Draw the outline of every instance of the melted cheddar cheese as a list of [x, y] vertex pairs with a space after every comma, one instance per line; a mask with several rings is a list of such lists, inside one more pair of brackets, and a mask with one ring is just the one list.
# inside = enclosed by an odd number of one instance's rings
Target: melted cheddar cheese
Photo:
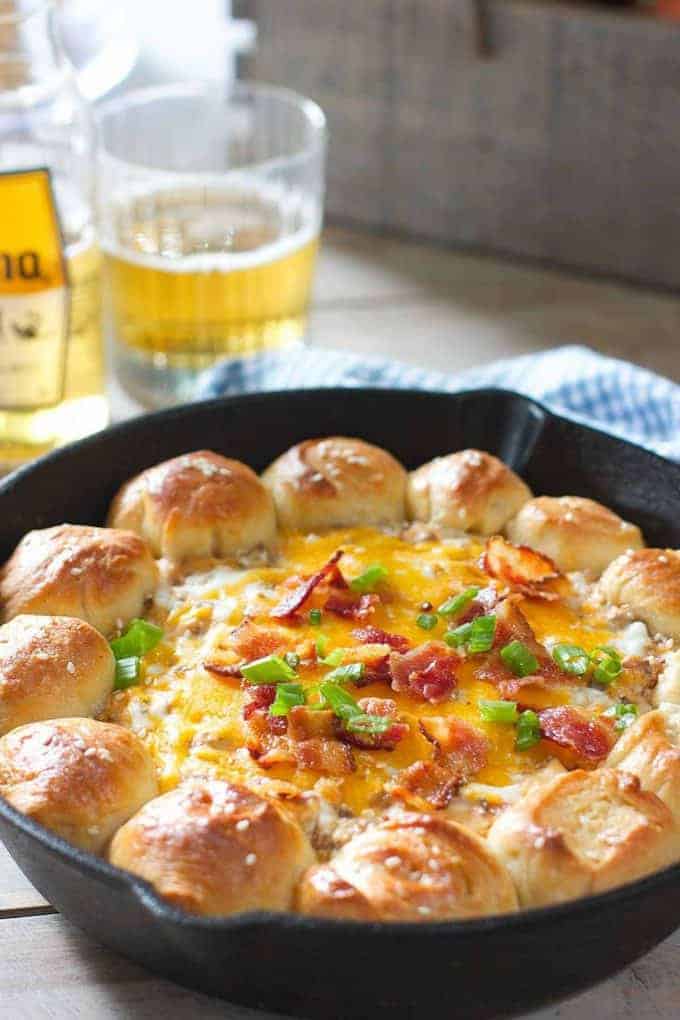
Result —
[[[416, 621], [425, 603], [436, 607], [468, 586], [486, 587], [491, 583], [481, 566], [483, 546], [475, 540], [412, 542], [371, 529], [337, 530], [320, 536], [295, 534], [283, 536], [275, 565], [233, 566], [211, 562], [196, 563], [179, 581], [165, 583], [158, 591], [147, 616], [164, 629], [164, 641], [144, 658], [141, 684], [113, 694], [103, 716], [132, 728], [146, 743], [157, 762], [162, 787], [167, 790], [189, 775], [202, 774], [249, 783], [270, 779], [285, 781], [304, 791], [318, 784], [335, 803], [357, 813], [378, 803], [402, 770], [415, 762], [432, 759], [434, 748], [421, 732], [420, 720], [454, 715], [483, 733], [489, 745], [485, 765], [475, 776], [469, 791], [482, 790], [487, 801], [527, 776], [556, 753], [544, 740], [526, 752], [515, 749], [515, 727], [480, 718], [479, 699], [499, 699], [498, 689], [478, 676], [480, 656], [469, 656], [458, 669], [456, 690], [445, 701], [435, 704], [409, 694], [396, 692], [383, 680], [350, 692], [355, 697], [391, 698], [396, 702], [399, 719], [409, 725], [408, 733], [393, 750], [352, 748], [355, 771], [329, 780], [319, 772], [282, 762], [265, 769], [247, 747], [248, 733], [243, 711], [248, 686], [236, 676], [220, 676], [206, 668], [206, 662], [238, 663], [239, 657], [232, 648], [232, 633], [245, 618], [265, 628], [275, 628], [289, 650], [303, 650], [298, 681], [308, 690], [318, 685], [331, 668], [304, 654], [322, 636], [325, 654], [344, 648], [343, 663], [352, 662], [353, 630], [364, 623], [323, 612], [320, 627], [311, 624], [307, 604], [297, 620], [272, 620], [270, 613], [294, 579], [314, 574], [338, 549], [343, 550], [341, 570], [348, 580], [361, 574], [370, 564], [381, 563], [389, 574], [367, 624], [407, 638], [412, 647], [440, 639], [450, 625], [441, 616], [433, 630], [423, 630]], [[616, 639], [614, 634], [563, 577], [551, 584], [561, 597], [551, 602], [525, 597], [520, 605], [538, 640], [549, 649], [558, 641], [579, 645], [589, 651]], [[618, 681], [605, 691], [589, 688], [581, 677], [569, 676], [560, 685], [524, 687], [521, 702], [535, 709], [573, 703], [597, 715], [617, 700]]]

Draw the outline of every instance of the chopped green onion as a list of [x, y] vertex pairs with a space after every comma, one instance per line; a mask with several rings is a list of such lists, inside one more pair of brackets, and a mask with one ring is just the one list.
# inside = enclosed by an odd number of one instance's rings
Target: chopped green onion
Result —
[[310, 610], [308, 616], [310, 625], [315, 626], [320, 626], [322, 621], [322, 613], [320, 609], [316, 608]]
[[362, 663], [351, 663], [334, 669], [326, 675], [325, 680], [330, 682], [341, 683], [349, 682], [358, 683], [363, 679], [365, 672], [365, 665]]
[[472, 623], [467, 623], [458, 627], [451, 631], [447, 631], [444, 635], [444, 640], [450, 647], [459, 647], [465, 644], [469, 639], [472, 629]]
[[299, 667], [300, 661], [300, 656], [293, 652], [287, 652], [284, 656], [285, 661], [291, 669], [295, 670]]
[[562, 670], [573, 675], [582, 676], [587, 672], [590, 664], [590, 658], [586, 650], [579, 646], [570, 644], [563, 643], [555, 645], [552, 652], [553, 659]]
[[128, 657], [117, 659], [115, 666], [115, 673], [114, 688], [120, 690], [125, 689], [137, 683], [139, 679], [140, 671], [140, 659], [137, 655]]
[[541, 740], [540, 721], [538, 716], [533, 710], [525, 710], [520, 715], [517, 722], [515, 748], [520, 751], [525, 751], [536, 745]]
[[317, 638], [315, 642], [315, 646], [318, 660], [322, 660], [326, 653], [327, 648], [328, 644], [328, 640], [327, 636], [320, 634]]
[[282, 683], [277, 686], [275, 700], [270, 706], [269, 713], [274, 716], [286, 716], [293, 707], [305, 705], [306, 700], [304, 689], [300, 684], [292, 683]]
[[353, 591], [361, 593], [366, 593], [374, 591], [377, 586], [387, 578], [388, 574], [388, 570], [381, 564], [373, 564], [367, 567], [365, 571], [350, 582], [350, 587]]
[[628, 702], [623, 702], [615, 705], [606, 710], [603, 714], [606, 717], [617, 719], [614, 726], [615, 731], [621, 731], [626, 729], [634, 722], [638, 715], [638, 708], [636, 704]]
[[608, 646], [601, 646], [593, 651], [590, 656], [591, 663], [595, 666], [592, 676], [594, 682], [603, 686], [607, 686], [613, 682], [622, 672], [622, 664], [620, 655], [615, 649]]
[[479, 592], [479, 587], [469, 587], [461, 593], [455, 596], [451, 596], [439, 607], [438, 612], [447, 616], [456, 616], [472, 602]]
[[297, 676], [294, 670], [284, 659], [276, 655], [270, 655], [241, 666], [241, 672], [243, 676], [249, 683], [258, 684], [272, 684], [296, 680]]
[[467, 645], [469, 654], [474, 654], [490, 650], [493, 644], [495, 634], [496, 622], [496, 617], [494, 613], [489, 615], [477, 617], [472, 623]]
[[436, 613], [421, 613], [416, 620], [417, 625], [424, 630], [432, 630], [437, 625], [438, 617]]
[[324, 707], [330, 707], [336, 716], [346, 721], [355, 716], [363, 714], [357, 702], [344, 689], [340, 684], [330, 681], [324, 681], [319, 686], [319, 690], [323, 699]]
[[500, 655], [501, 659], [516, 676], [524, 678], [534, 673], [538, 667], [538, 660], [524, 643], [518, 640], [514, 640], [500, 650]]
[[509, 701], [479, 699], [478, 706], [481, 718], [488, 722], [513, 724], [518, 720], [517, 706], [515, 702]]
[[347, 720], [346, 724], [348, 731], [369, 734], [381, 734], [386, 732], [394, 722], [394, 720], [384, 716], [365, 714], [359, 714], [351, 717]]
[[326, 656], [319, 658], [319, 662], [324, 665], [333, 666], [331, 667], [337, 666], [341, 663], [345, 653], [345, 649], [341, 648], [336, 648]]
[[132, 621], [121, 636], [111, 641], [110, 645], [115, 658], [119, 660], [131, 657], [141, 657], [156, 646], [163, 638], [163, 629], [145, 620], [137, 618]]

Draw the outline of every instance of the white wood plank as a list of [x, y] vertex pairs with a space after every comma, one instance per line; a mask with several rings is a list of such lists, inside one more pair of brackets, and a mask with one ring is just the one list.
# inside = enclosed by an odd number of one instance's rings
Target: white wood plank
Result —
[[0, 919], [5, 914], [25, 910], [29, 911], [45, 907], [47, 902], [33, 887], [14, 862], [0, 841]]
[[[198, 1016], [206, 1020], [228, 1017], [232, 1020], [275, 1020], [271, 1015], [224, 1004], [219, 1000], [190, 992], [151, 975], [98, 946], [62, 918], [55, 916], [0, 921], [0, 1015], [7, 1018], [25, 1016], [35, 1020], [71, 1017], [111, 1020], [130, 1015], [137, 1020], [155, 1020], [160, 1014], [166, 1020]], [[600, 1020], [673, 1020], [680, 1007], [680, 938], [677, 934], [623, 974], [565, 1004], [531, 1014], [531, 1020], [582, 1020], [596, 1016]]]

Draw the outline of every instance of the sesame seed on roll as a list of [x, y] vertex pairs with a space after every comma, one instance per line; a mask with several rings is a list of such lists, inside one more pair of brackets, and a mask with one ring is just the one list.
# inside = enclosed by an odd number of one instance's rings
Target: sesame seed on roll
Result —
[[52, 616], [20, 615], [0, 627], [0, 735], [26, 723], [61, 717], [94, 715], [100, 710], [113, 688], [115, 663], [109, 644], [102, 635], [87, 623], [76, 618]]
[[0, 739], [0, 793], [13, 807], [82, 849], [100, 853], [118, 828], [158, 791], [155, 770], [149, 753], [139, 738], [124, 727], [83, 718], [68, 718], [33, 723], [14, 729]]
[[277, 804], [241, 786], [221, 781], [196, 778], [151, 801], [120, 829], [112, 841], [109, 856], [112, 863], [146, 879], [169, 902], [189, 912], [209, 916], [222, 916], [249, 910], [285, 910], [290, 908], [297, 879], [314, 859], [313, 851], [300, 826]]
[[141, 613], [146, 599], [153, 593], [157, 580], [157, 568], [147, 544], [138, 536], [128, 531], [64, 524], [55, 527], [29, 532], [21, 541], [0, 572], [0, 604], [3, 623], [20, 614], [72, 616], [84, 620], [106, 636]]
[[112, 502], [107, 522], [113, 527], [129, 529], [146, 539], [155, 555], [178, 561], [193, 557], [211, 556], [224, 557], [245, 554], [257, 548], [270, 549], [274, 543], [276, 524], [272, 498], [257, 476], [248, 466], [210, 451], [204, 450], [182, 455], [149, 468], [123, 485]]
[[634, 619], [642, 620], [653, 634], [660, 633], [680, 640], [680, 552], [669, 549], [654, 549], [648, 548], [627, 552], [615, 559], [607, 568], [599, 581], [598, 592], [603, 601], [611, 605], [629, 609]]
[[563, 572], [586, 571], [597, 576], [618, 556], [630, 549], [638, 549], [644, 544], [639, 527], [622, 519], [612, 511], [594, 500], [573, 496], [552, 497], [542, 496], [528, 501], [507, 524], [506, 533], [512, 542], [526, 545], [549, 556]]
[[418, 468], [409, 475], [407, 494], [407, 511], [412, 520], [425, 523], [442, 532], [459, 531], [488, 535], [498, 532], [531, 496], [531, 492], [519, 476], [493, 455], [474, 449], [468, 449], [437, 458]]
[[509, 874], [477, 835], [458, 823], [430, 814], [403, 813], [386, 819], [351, 839], [326, 863], [313, 866], [304, 876], [298, 889], [297, 906], [302, 913], [341, 919], [421, 922], [431, 920], [475, 917], [517, 910], [517, 898]]
[[304, 441], [289, 449], [273, 462], [262, 475], [262, 479], [272, 494], [280, 526], [285, 529], [309, 532], [361, 525], [371, 526], [397, 524], [404, 520], [406, 472], [394, 457], [383, 449], [358, 439], [342, 437], [329, 437]]

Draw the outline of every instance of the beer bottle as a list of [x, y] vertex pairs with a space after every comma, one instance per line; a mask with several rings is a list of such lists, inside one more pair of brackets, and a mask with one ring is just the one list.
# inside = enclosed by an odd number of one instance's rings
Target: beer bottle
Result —
[[70, 67], [61, 51], [56, 37], [51, 0], [0, 0], [0, 471], [4, 472], [55, 446], [105, 426], [109, 414], [104, 385], [99, 265], [92, 210], [92, 141], [88, 111], [78, 95]]

